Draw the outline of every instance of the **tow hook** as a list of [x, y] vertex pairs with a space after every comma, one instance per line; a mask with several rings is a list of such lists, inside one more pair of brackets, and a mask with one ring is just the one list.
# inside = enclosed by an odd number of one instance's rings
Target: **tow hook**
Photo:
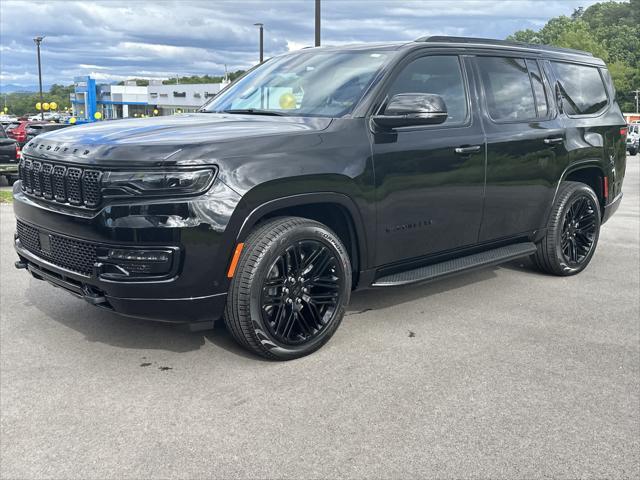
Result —
[[106, 300], [105, 296], [92, 292], [90, 288], [85, 288], [83, 292], [84, 293], [83, 298], [84, 300], [93, 305], [98, 305], [106, 302]]
[[27, 267], [27, 263], [22, 261], [16, 261], [14, 264], [15, 268], [18, 269], [26, 269]]

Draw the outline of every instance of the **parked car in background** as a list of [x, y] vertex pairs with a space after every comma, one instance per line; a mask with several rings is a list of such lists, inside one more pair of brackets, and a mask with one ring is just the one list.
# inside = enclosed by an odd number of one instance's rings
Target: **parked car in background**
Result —
[[54, 123], [34, 123], [28, 125], [26, 129], [26, 139], [25, 143], [27, 143], [34, 138], [39, 135], [45, 133], [72, 126], [70, 124]]
[[5, 176], [9, 184], [12, 185], [18, 177], [18, 165], [20, 153], [20, 149], [16, 141], [12, 138], [8, 137], [3, 127], [0, 127], [0, 176]]
[[11, 115], [0, 115], [0, 126], [4, 127], [6, 130], [6, 128], [9, 124], [14, 123], [18, 121], [18, 117]]
[[61, 114], [58, 112], [45, 112], [42, 114], [38, 113], [30, 116], [29, 115], [28, 120], [33, 121], [52, 121], [57, 122], [61, 119]]
[[630, 155], [636, 155], [640, 150], [640, 123], [632, 123], [627, 126], [627, 133], [626, 146], [627, 150]]
[[27, 141], [27, 128], [30, 126], [44, 124], [48, 124], [48, 122], [44, 122], [38, 121], [37, 122], [26, 120], [19, 120], [12, 123], [7, 126], [6, 131], [7, 135], [11, 138], [15, 139], [20, 147], [24, 146]]
[[[145, 119], [129, 119], [78, 126], [34, 138], [24, 149], [19, 181], [13, 190], [17, 232], [15, 243], [19, 267], [102, 308], [128, 315], [190, 325], [194, 329], [210, 328], [221, 318], [240, 345], [266, 358], [284, 360], [307, 355], [324, 345], [338, 328], [354, 288], [390, 288], [432, 280], [529, 256], [543, 272], [559, 276], [577, 275], [587, 267], [595, 253], [601, 227], [620, 206], [626, 164], [625, 137], [627, 124], [615, 99], [614, 83], [603, 61], [584, 51], [473, 38], [428, 37], [405, 43], [303, 49], [272, 58], [246, 73], [195, 113]], [[574, 280], [576, 290], [590, 287]], [[515, 289], [508, 295], [528, 295]]]

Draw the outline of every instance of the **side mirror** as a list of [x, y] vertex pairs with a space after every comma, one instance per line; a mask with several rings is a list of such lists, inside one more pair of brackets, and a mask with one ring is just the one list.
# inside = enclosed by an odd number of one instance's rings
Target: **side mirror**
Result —
[[382, 115], [377, 115], [373, 116], [373, 122], [380, 127], [390, 129], [407, 126], [440, 124], [446, 121], [448, 117], [447, 109], [444, 100], [440, 95], [434, 94], [412, 93], [404, 93], [395, 95], [391, 98]]

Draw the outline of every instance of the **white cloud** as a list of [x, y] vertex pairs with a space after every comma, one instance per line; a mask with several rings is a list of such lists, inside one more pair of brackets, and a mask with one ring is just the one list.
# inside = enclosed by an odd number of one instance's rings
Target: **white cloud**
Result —
[[[70, 83], [74, 75], [94, 74], [101, 82], [144, 76], [160, 78], [182, 74], [223, 74], [225, 63], [229, 70], [251, 67], [258, 59], [258, 30], [253, 24], [259, 21], [265, 23], [265, 57], [314, 45], [313, 1], [305, 0], [221, 0], [211, 1], [181, 0], [163, 1], [151, 0], [40, 1], [0, 0], [0, 82], [32, 86], [37, 74], [33, 36], [46, 35], [42, 45], [43, 73], [45, 83]], [[494, 2], [475, 0], [409, 0], [405, 1], [359, 0], [324, 0], [322, 4], [322, 43], [337, 45], [362, 42], [408, 41], [424, 35], [444, 34], [502, 38], [518, 29], [540, 27], [551, 17], [562, 14], [571, 14], [574, 8], [591, 5], [596, 0], [567, 0], [563, 1], [509, 0]]]

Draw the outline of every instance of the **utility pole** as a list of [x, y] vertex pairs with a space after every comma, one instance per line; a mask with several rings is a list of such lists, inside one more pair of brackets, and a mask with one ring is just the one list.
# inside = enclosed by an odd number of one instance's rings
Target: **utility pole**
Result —
[[254, 26], [258, 26], [259, 28], [259, 38], [260, 58], [260, 63], [263, 63], [263, 23], [255, 23]]
[[43, 96], [42, 81], [41, 64], [40, 45], [42, 41], [45, 37], [43, 36], [38, 36], [33, 39], [36, 44], [37, 48], [37, 61], [38, 65], [39, 87], [39, 94], [41, 109], [41, 119], [44, 120], [44, 111], [42, 110]]
[[315, 0], [315, 46], [318, 47], [321, 45], [321, 0]]
[[638, 113], [640, 113], [639, 107], [640, 91], [640, 90], [637, 89], [632, 92], [635, 93], [636, 110], [635, 108], [636, 115]]

